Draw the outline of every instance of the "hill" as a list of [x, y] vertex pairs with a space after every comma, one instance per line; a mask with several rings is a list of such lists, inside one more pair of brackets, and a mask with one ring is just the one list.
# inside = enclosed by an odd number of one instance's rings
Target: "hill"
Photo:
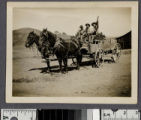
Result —
[[25, 42], [29, 33], [32, 31], [33, 31], [37, 34], [39, 35], [41, 31], [36, 29], [30, 28], [20, 28], [22, 29], [13, 30], [13, 46], [25, 45], [24, 44]]
[[[34, 31], [37, 35], [41, 35], [40, 34], [41, 31], [33, 28], [20, 28], [22, 29], [13, 30], [13, 44], [14, 48], [16, 46], [24, 46], [26, 40], [28, 35], [31, 31]], [[67, 33], [62, 33], [58, 32], [57, 35], [57, 36], [67, 40], [68, 39], [70, 39], [70, 35], [65, 34]]]
[[63, 39], [67, 40], [71, 38], [71, 36], [65, 33], [66, 32], [61, 33], [57, 31], [53, 32], [59, 37]]

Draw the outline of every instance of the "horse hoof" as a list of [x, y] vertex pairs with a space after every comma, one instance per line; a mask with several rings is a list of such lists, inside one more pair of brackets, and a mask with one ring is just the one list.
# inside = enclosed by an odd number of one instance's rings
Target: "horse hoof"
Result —
[[48, 68], [47, 72], [51, 72], [50, 68], [49, 70]]
[[64, 74], [67, 72], [63, 71], [60, 73]]

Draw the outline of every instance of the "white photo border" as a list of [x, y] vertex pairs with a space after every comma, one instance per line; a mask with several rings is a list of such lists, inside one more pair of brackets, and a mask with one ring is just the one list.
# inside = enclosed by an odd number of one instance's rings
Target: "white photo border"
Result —
[[[113, 1], [108, 1], [104, 2], [7, 2], [7, 43], [6, 68], [6, 102], [9, 103], [70, 103], [75, 104], [73, 103], [80, 104], [137, 104], [138, 96], [138, 1], [124, 1], [120, 2], [116, 1], [112, 2]], [[131, 14], [132, 40], [131, 60], [131, 97], [13, 97], [12, 94], [12, 78], [13, 74], [12, 63], [13, 58], [12, 55], [13, 51], [12, 47], [13, 43], [12, 37], [13, 23], [13, 8], [53, 8], [58, 7], [67, 8], [68, 6], [72, 8], [75, 7], [83, 8], [88, 7], [86, 8], [93, 7], [131, 7]]]

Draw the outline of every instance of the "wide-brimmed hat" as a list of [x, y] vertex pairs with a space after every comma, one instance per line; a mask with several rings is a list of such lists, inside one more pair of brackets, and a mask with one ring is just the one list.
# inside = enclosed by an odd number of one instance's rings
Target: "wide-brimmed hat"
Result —
[[83, 25], [78, 26], [81, 28], [83, 28]]
[[94, 22], [90, 24], [92, 25], [92, 26], [98, 23]]
[[86, 23], [85, 26], [89, 26], [90, 28], [90, 24], [88, 23]]

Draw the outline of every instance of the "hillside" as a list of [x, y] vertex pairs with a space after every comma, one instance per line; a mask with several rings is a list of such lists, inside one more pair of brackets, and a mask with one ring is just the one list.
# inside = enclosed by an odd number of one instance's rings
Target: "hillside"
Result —
[[39, 35], [40, 33], [40, 31], [36, 29], [30, 28], [23, 28], [21, 29], [13, 30], [13, 46], [25, 45], [24, 44], [25, 42], [29, 33], [32, 31], [33, 31], [37, 34]]
[[71, 38], [71, 36], [66, 34], [67, 33], [63, 33], [57, 32], [55, 31], [54, 33], [59, 37], [63, 39], [67, 40]]
[[[13, 30], [13, 44], [14, 48], [16, 46], [24, 46], [26, 40], [28, 35], [31, 31], [34, 31], [37, 35], [41, 35], [40, 34], [41, 31], [33, 28], [20, 28], [22, 29]], [[58, 32], [57, 36], [60, 37], [64, 39], [70, 39], [70, 36], [66, 34], [62, 33], [60, 33]]]

